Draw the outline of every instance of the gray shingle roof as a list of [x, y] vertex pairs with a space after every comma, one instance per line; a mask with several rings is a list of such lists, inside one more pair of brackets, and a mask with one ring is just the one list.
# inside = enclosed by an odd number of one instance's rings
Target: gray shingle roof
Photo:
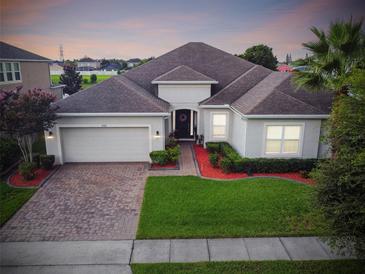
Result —
[[161, 75], [153, 80], [152, 83], [156, 82], [165, 81], [201, 81], [208, 82], [217, 83], [217, 81], [185, 65], [180, 65], [182, 66], [178, 66], [171, 70]]
[[84, 91], [82, 91], [56, 103], [60, 108], [58, 112], [76, 113], [81, 112], [97, 113], [108, 112], [169, 112], [169, 104], [156, 96], [157, 85], [151, 82], [158, 79], [178, 81], [186, 81], [206, 79], [219, 81], [211, 86], [213, 96], [200, 104], [207, 105], [222, 105], [229, 104], [243, 114], [328, 114], [331, 106], [332, 96], [328, 92], [310, 93], [303, 90], [296, 91], [291, 82], [291, 74], [272, 71], [261, 66], [256, 65], [203, 43], [189, 43], [182, 46], [127, 72], [120, 76], [113, 77]]
[[261, 66], [256, 65], [241, 75], [213, 96], [204, 101], [202, 104], [207, 105], [217, 105], [230, 104], [242, 96], [264, 78], [271, 73], [271, 70], [265, 68]]
[[0, 42], [0, 59], [9, 60], [18, 60], [39, 61], [52, 61], [49, 59], [41, 56], [25, 50], [6, 43], [1, 41]]
[[216, 48], [200, 42], [191, 42], [173, 50], [167, 53], [125, 73], [124, 76], [135, 82], [142, 87], [154, 94], [156, 94], [157, 85], [152, 84], [152, 81], [159, 76], [173, 69], [178, 66], [185, 65], [219, 82], [217, 84], [212, 86], [213, 95], [253, 66], [254, 64]]
[[55, 105], [60, 108], [56, 111], [59, 113], [128, 113], [143, 112], [141, 113], [166, 112], [169, 110], [169, 104], [154, 96], [133, 82], [123, 76], [114, 76], [88, 89], [76, 93], [62, 100], [56, 102]]

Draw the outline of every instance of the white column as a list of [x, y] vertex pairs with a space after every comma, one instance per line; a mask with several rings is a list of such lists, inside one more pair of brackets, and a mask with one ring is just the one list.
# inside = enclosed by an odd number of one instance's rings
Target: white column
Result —
[[173, 111], [172, 120], [173, 127], [172, 131], [174, 132], [176, 128], [176, 111], [175, 110]]
[[194, 112], [195, 111], [191, 110], [190, 119], [190, 135], [193, 135], [194, 118]]

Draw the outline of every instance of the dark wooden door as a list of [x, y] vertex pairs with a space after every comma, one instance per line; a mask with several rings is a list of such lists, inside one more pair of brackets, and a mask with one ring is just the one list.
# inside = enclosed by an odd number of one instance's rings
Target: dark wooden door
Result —
[[175, 125], [176, 133], [176, 137], [179, 138], [191, 138], [190, 131], [191, 111], [187, 109], [184, 109], [180, 110], [176, 110]]

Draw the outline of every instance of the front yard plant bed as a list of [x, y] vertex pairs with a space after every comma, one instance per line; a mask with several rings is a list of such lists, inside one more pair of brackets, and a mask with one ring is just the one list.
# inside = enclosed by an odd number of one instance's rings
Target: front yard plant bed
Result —
[[163, 274], [168, 273], [183, 274], [230, 274], [253, 273], [280, 274], [284, 273], [293, 274], [315, 274], [319, 273], [324, 274], [348, 274], [363, 273], [365, 261], [357, 260], [332, 260], [330, 261], [252, 261], [230, 262], [183, 263], [170, 263], [148, 264], [133, 264], [132, 267], [133, 273], [138, 274]]
[[3, 225], [21, 206], [35, 193], [36, 189], [24, 189], [14, 188], [8, 185], [4, 182], [0, 182], [0, 225]]
[[289, 236], [324, 235], [328, 233], [327, 227], [321, 214], [312, 204], [315, 189], [304, 184], [295, 184], [286, 180], [271, 178], [253, 178], [249, 180], [221, 181], [203, 179], [195, 176], [170, 176], [166, 177], [148, 177], [137, 235], [137, 239], [182, 238], [242, 237]]
[[241, 179], [255, 177], [278, 177], [286, 179], [293, 180], [307, 184], [311, 185], [315, 184], [313, 180], [308, 178], [303, 178], [299, 172], [275, 173], [253, 173], [252, 176], [248, 176], [246, 172], [228, 173], [223, 172], [221, 168], [212, 166], [209, 160], [209, 155], [208, 150], [203, 148], [203, 147], [198, 145], [194, 145], [194, 149], [195, 157], [197, 161], [200, 172], [203, 177], [219, 179]]
[[30, 180], [24, 180], [24, 178], [17, 172], [13, 175], [10, 176], [8, 181], [9, 185], [16, 187], [26, 188], [27, 187], [38, 187], [55, 171], [57, 167], [55, 167], [51, 170], [46, 170], [42, 168], [39, 169], [35, 171], [36, 175], [34, 179]]

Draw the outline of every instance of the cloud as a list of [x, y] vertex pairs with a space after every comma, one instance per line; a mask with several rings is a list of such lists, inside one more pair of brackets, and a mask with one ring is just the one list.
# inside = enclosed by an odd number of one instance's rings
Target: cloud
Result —
[[[293, 53], [299, 57], [304, 54], [302, 43], [314, 38], [309, 29], [312, 25], [317, 24], [324, 18], [325, 18], [330, 11], [332, 16], [344, 6], [346, 5], [346, 2], [337, 0], [309, 0], [290, 10], [288, 10], [276, 18], [269, 20], [251, 31], [232, 36], [230, 39], [233, 45], [241, 45], [240, 53], [242, 50], [242, 46], [248, 47], [260, 43], [266, 44], [273, 48], [274, 53], [282, 60], [287, 53]], [[325, 27], [329, 24], [329, 20], [325, 20], [327, 25]]]
[[40, 22], [48, 19], [47, 10], [56, 7], [61, 6], [65, 4], [71, 0], [59, 0], [55, 1], [51, 0], [37, 0], [36, 3], [32, 0], [1, 0], [1, 23], [3, 29], [11, 28], [28, 26], [37, 22]]

